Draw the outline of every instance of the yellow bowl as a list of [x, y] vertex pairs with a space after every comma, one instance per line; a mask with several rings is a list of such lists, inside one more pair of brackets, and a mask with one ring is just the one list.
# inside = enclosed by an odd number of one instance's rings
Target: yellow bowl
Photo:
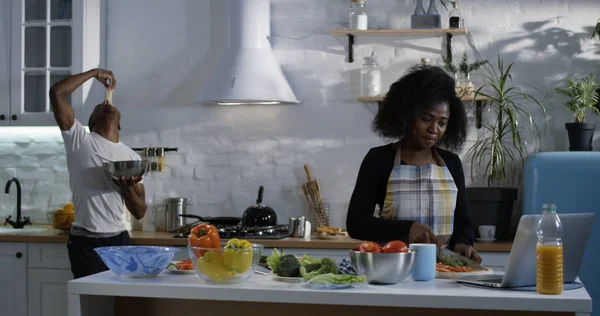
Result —
[[70, 229], [74, 220], [74, 213], [69, 213], [61, 209], [56, 210], [48, 212], [48, 220], [53, 227], [57, 229], [66, 230]]
[[252, 248], [233, 249], [215, 248], [206, 248], [196, 247], [189, 245], [187, 246], [190, 257], [197, 275], [205, 281], [209, 283], [239, 283], [247, 281], [254, 273], [262, 255], [263, 245], [257, 244], [252, 244]]

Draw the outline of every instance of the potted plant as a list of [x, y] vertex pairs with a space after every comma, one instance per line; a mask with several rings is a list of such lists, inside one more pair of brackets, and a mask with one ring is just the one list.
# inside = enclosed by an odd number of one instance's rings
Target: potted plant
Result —
[[599, 86], [593, 75], [589, 75], [581, 80], [574, 78], [570, 78], [566, 80], [566, 89], [555, 88], [557, 92], [570, 98], [565, 104], [566, 109], [574, 113], [575, 118], [575, 122], [565, 123], [565, 126], [568, 132], [570, 151], [591, 151], [593, 136], [596, 125], [595, 123], [585, 122], [586, 113], [588, 109], [593, 110], [596, 114], [600, 115], [600, 110], [598, 106], [599, 95], [597, 90]]
[[[489, 65], [490, 73], [487, 77], [487, 83], [478, 89], [475, 95], [484, 97], [488, 99], [483, 105], [483, 110], [488, 109], [489, 116], [484, 123], [476, 141], [468, 150], [467, 154], [471, 159], [471, 178], [474, 179], [476, 169], [486, 182], [488, 186], [467, 188], [471, 216], [475, 227], [482, 225], [496, 225], [496, 235], [499, 240], [508, 239], [514, 201], [516, 201], [518, 194], [517, 186], [520, 181], [520, 173], [533, 144], [527, 142], [526, 137], [535, 136], [541, 145], [542, 133], [533, 117], [528, 110], [533, 105], [540, 108], [545, 116], [545, 109], [533, 96], [518, 89], [512, 82], [512, 71], [514, 63], [505, 66], [499, 54], [496, 67]], [[534, 147], [533, 152], [538, 150]]]
[[596, 38], [600, 39], [600, 18], [598, 19], [593, 32], [591, 36], [591, 39], [595, 39]]
[[458, 97], [472, 97], [474, 94], [474, 86], [470, 78], [470, 74], [474, 71], [478, 70], [482, 66], [487, 63], [487, 60], [481, 61], [477, 61], [473, 63], [468, 63], [467, 53], [465, 51], [458, 65], [459, 66], [454, 65], [450, 59], [445, 57], [443, 58], [444, 64], [444, 68], [455, 77], [456, 81], [456, 89]]
[[[591, 36], [591, 38], [592, 40], [596, 38], [599, 40], [600, 40], [600, 18], [598, 18], [593, 32]], [[600, 99], [599, 99], [597, 104], [595, 105], [598, 107], [600, 107]], [[600, 96], [600, 89], [599, 87], [596, 91]]]

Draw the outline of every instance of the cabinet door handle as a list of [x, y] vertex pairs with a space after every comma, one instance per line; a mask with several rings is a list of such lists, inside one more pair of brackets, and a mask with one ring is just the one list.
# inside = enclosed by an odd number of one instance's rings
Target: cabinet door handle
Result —
[[12, 115], [11, 119], [12, 117], [12, 120], [17, 120], [17, 115]]
[[0, 121], [2, 121], [6, 119], [5, 115], [3, 114], [1, 115], [0, 116]]
[[21, 258], [23, 256], [21, 252], [17, 252], [16, 255], [17, 258]]

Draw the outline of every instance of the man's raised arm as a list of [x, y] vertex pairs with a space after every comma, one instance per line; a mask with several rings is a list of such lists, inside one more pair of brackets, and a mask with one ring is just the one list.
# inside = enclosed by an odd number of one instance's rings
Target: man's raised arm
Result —
[[112, 73], [112, 72], [100, 69], [93, 69], [79, 74], [72, 75], [56, 83], [51, 87], [49, 95], [55, 119], [61, 130], [68, 130], [74, 125], [74, 112], [71, 106], [67, 101], [66, 97], [72, 93], [85, 82], [94, 77], [104, 84], [105, 87], [114, 88], [116, 82]]

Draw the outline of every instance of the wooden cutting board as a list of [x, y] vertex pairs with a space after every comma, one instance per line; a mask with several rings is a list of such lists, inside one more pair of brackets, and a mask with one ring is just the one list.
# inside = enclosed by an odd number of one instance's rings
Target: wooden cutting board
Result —
[[486, 267], [482, 267], [484, 270], [473, 271], [469, 272], [437, 272], [436, 270], [436, 279], [458, 279], [462, 277], [473, 276], [484, 275], [493, 274], [493, 270], [490, 268]]

